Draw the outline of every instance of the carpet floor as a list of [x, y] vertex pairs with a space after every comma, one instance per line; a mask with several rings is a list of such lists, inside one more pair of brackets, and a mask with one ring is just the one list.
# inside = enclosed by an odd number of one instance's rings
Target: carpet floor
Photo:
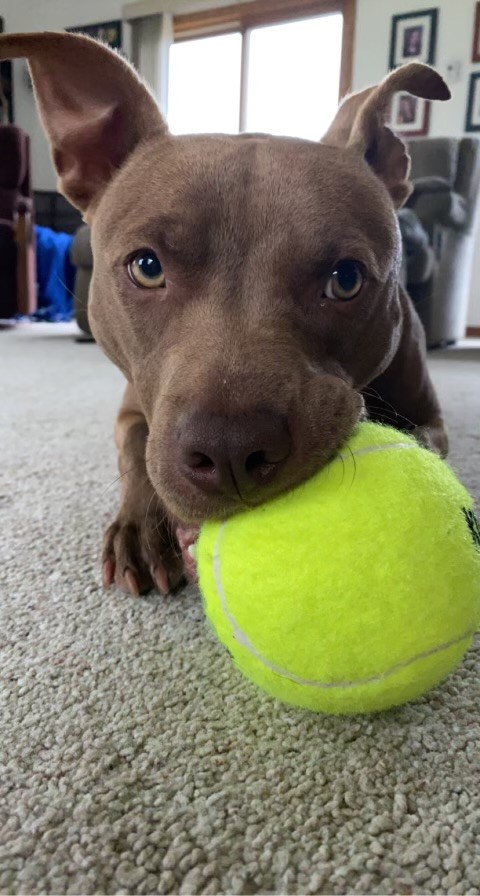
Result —
[[[100, 589], [98, 557], [101, 529], [115, 511], [118, 485], [111, 433], [122, 386], [121, 377], [93, 344], [76, 344], [67, 329], [43, 325], [0, 333], [0, 648], [0, 893], [94, 894], [413, 893], [480, 894], [480, 643], [473, 648], [457, 672], [431, 695], [408, 707], [375, 717], [337, 718], [314, 716], [276, 703], [241, 678], [204, 624], [198, 595], [193, 587], [166, 601], [154, 595], [136, 600]], [[451, 462], [479, 499], [480, 443], [480, 348], [434, 355], [430, 366], [445, 407], [452, 438]]]

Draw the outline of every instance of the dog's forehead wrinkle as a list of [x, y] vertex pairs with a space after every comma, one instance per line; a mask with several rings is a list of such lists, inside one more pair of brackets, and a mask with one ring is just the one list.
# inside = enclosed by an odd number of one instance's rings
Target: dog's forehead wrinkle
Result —
[[148, 204], [148, 211], [157, 204], [164, 215], [179, 214], [179, 207], [184, 199], [194, 195], [198, 204], [198, 199], [238, 197], [247, 185], [255, 188], [254, 197], [262, 193], [272, 198], [272, 186], [275, 198], [283, 197], [284, 201], [294, 202], [298, 189], [302, 188], [301, 202], [312, 202], [326, 192], [334, 195], [340, 185], [344, 194], [348, 189], [345, 178], [358, 187], [358, 171], [348, 178], [352, 163], [350, 157], [335, 149], [306, 141], [276, 137], [259, 138], [240, 135], [236, 137], [213, 137], [171, 138], [167, 141], [153, 139], [138, 148], [115, 180], [117, 201], [123, 198], [123, 204], [138, 200]]
[[98, 217], [102, 219], [102, 242], [130, 250], [159, 238], [181, 252], [182, 246], [206, 247], [207, 241], [215, 247], [217, 261], [232, 269], [249, 261], [254, 264], [279, 256], [294, 257], [297, 251], [321, 261], [328, 252], [326, 246], [334, 238], [338, 246], [338, 257], [359, 257], [372, 271], [374, 276], [381, 276], [397, 242], [392, 212], [381, 184], [361, 161], [355, 164], [350, 154], [336, 148], [297, 139], [251, 135], [217, 136], [192, 135], [151, 141], [139, 148], [109, 191], [110, 201], [102, 204]]

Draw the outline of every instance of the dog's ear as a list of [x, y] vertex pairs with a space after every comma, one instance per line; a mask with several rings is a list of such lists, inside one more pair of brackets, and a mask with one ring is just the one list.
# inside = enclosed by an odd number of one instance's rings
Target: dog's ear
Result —
[[404, 91], [420, 98], [445, 100], [450, 98], [450, 91], [441, 76], [433, 69], [421, 63], [410, 63], [390, 72], [379, 85], [346, 97], [342, 103], [332, 124], [322, 140], [324, 144], [350, 149], [365, 159], [385, 185], [396, 207], [401, 206], [412, 190], [408, 180], [410, 161], [405, 144], [385, 125], [393, 96], [397, 91]]
[[0, 59], [26, 57], [29, 65], [41, 119], [51, 145], [53, 159], [59, 178], [59, 190], [86, 215], [93, 209], [109, 181], [137, 144], [154, 134], [165, 134], [167, 129], [154, 98], [128, 62], [106, 46], [86, 36], [65, 33], [41, 32], [37, 33], [3, 35], [0, 39]]

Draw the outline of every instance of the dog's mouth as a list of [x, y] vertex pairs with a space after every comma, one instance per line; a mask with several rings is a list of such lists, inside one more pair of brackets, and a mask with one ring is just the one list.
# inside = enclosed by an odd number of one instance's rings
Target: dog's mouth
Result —
[[[174, 510], [170, 517], [181, 554], [185, 576], [191, 582], [197, 582], [198, 578], [195, 547], [200, 533], [201, 524], [208, 519], [226, 519], [235, 514], [254, 507], [298, 486], [332, 460], [341, 444], [348, 438], [356, 423], [368, 417], [363, 398], [356, 393], [360, 400], [346, 417], [340, 437], [332, 444], [328, 446], [324, 444], [318, 452], [312, 453], [307, 462], [291, 466], [289, 474], [275, 480], [270, 488], [265, 488], [250, 496], [249, 501], [238, 492], [237, 496], [216, 496], [216, 506], [207, 500], [207, 496], [200, 494], [196, 495], [198, 503], [189, 502], [191, 514], [189, 523], [182, 519], [181, 510], [178, 516]], [[179, 505], [178, 496], [174, 503]], [[302, 475], [298, 475], [301, 469]]]
[[181, 552], [185, 575], [190, 582], [197, 582], [197, 567], [194, 554], [194, 550], [200, 531], [200, 526], [190, 525], [188, 526], [178, 525], [176, 529], [176, 536]]

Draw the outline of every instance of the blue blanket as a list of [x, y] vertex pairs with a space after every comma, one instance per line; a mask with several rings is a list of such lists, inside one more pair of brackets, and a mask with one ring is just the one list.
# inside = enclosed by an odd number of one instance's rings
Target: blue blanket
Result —
[[49, 228], [36, 226], [37, 284], [38, 307], [33, 317], [38, 320], [55, 321], [66, 321], [71, 320], [73, 313], [73, 295], [75, 268], [70, 259], [70, 248], [74, 237], [68, 234], [55, 232]]

